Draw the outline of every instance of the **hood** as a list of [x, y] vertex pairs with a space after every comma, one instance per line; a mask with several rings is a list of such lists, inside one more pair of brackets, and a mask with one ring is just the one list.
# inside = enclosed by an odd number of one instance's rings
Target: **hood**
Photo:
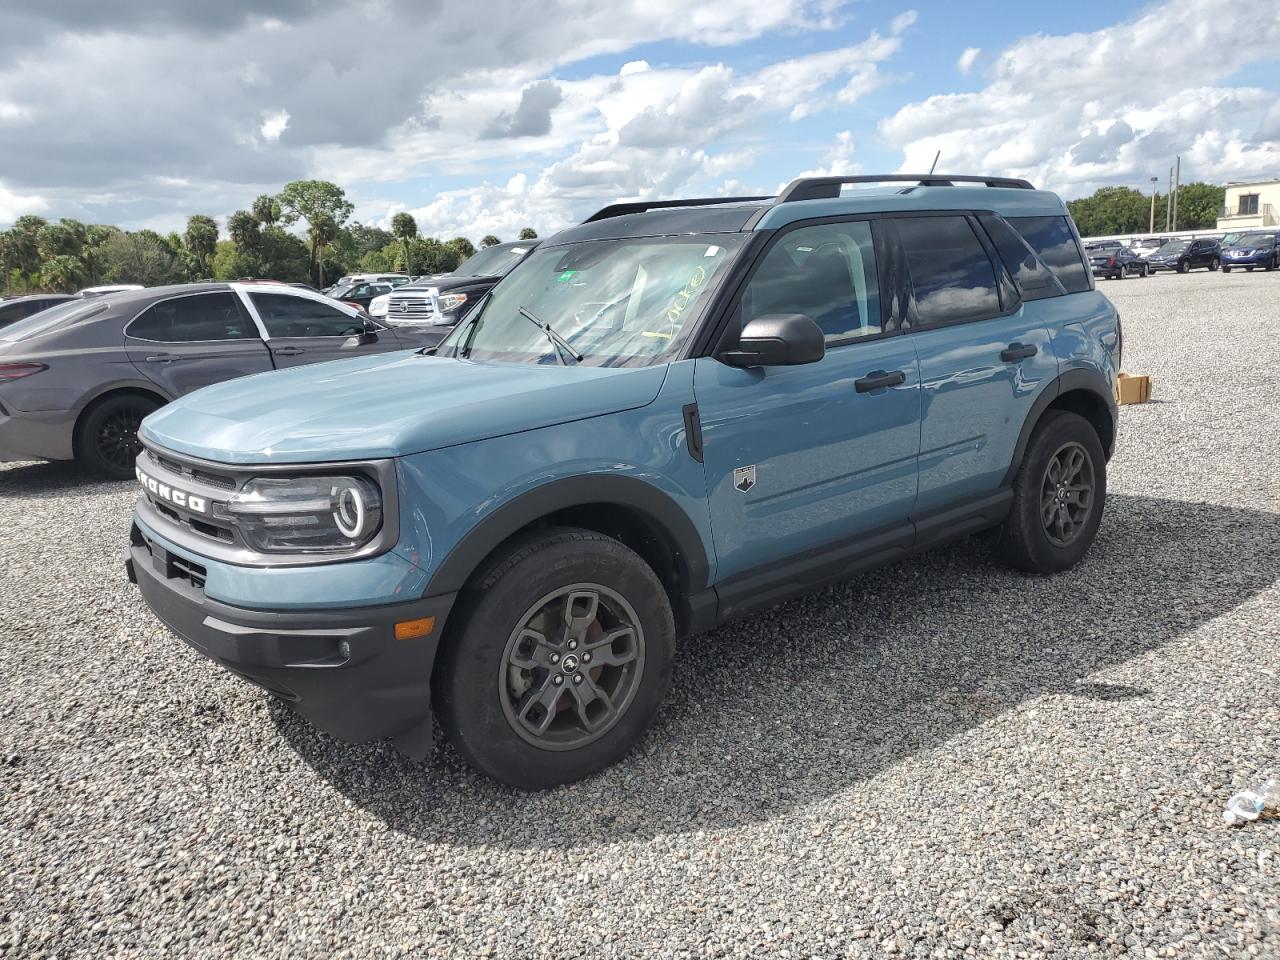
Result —
[[323, 462], [399, 456], [646, 406], [656, 398], [666, 375], [666, 366], [618, 368], [478, 362], [400, 352], [286, 369], [225, 382], [195, 392], [158, 410], [142, 423], [142, 438], [182, 454], [230, 464]]
[[448, 274], [435, 279], [421, 281], [401, 286], [394, 289], [391, 294], [422, 292], [433, 290], [445, 291], [460, 286], [483, 282], [496, 283], [499, 277], [492, 277]]

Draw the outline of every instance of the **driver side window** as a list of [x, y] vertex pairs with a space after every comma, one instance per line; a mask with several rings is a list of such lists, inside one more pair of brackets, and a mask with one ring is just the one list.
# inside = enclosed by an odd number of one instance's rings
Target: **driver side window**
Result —
[[743, 325], [761, 316], [784, 314], [803, 314], [820, 325], [828, 347], [882, 333], [876, 264], [870, 224], [864, 221], [814, 225], [795, 229], [783, 235], [770, 249], [751, 278], [742, 296], [741, 318]]
[[364, 328], [362, 321], [334, 307], [312, 299], [284, 294], [251, 292], [249, 295], [270, 338], [333, 337], [348, 337], [360, 334]]

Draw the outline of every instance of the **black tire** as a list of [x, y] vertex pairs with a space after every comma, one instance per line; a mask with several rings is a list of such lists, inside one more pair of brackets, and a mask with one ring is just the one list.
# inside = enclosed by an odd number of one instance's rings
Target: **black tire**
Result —
[[[1006, 561], [1017, 569], [1032, 573], [1048, 574], [1068, 569], [1081, 560], [1091, 546], [1102, 518], [1106, 495], [1105, 455], [1099, 437], [1091, 424], [1080, 415], [1054, 409], [1045, 415], [1035, 429], [1013, 483], [1013, 504], [997, 538], [998, 550]], [[1084, 453], [1085, 461], [1081, 476], [1090, 483], [1089, 508], [1083, 513], [1071, 537], [1062, 543], [1055, 539], [1062, 528], [1046, 519], [1046, 503], [1057, 517], [1057, 509], [1070, 510], [1070, 501], [1058, 499], [1063, 489], [1051, 490], [1050, 468], [1053, 461], [1063, 455], [1073, 456], [1077, 451]]]
[[1269, 272], [1275, 270], [1280, 263], [1280, 256], [1273, 255], [1273, 257], [1266, 263], [1265, 270]]
[[[517, 541], [475, 577], [457, 621], [452, 624], [433, 679], [437, 714], [446, 736], [463, 757], [494, 780], [522, 789], [544, 789], [579, 780], [609, 766], [627, 754], [651, 724], [669, 685], [674, 649], [674, 621], [668, 597], [653, 570], [635, 553], [611, 537], [576, 528], [551, 528]], [[583, 699], [596, 690], [607, 690], [609, 711], [592, 732]], [[635, 615], [634, 628], [623, 652], [604, 638], [625, 631], [612, 617], [624, 607], [626, 616]], [[575, 631], [566, 626], [574, 609], [595, 617], [581, 633], [581, 645], [568, 646]], [[591, 658], [585, 651], [597, 651], [597, 661], [631, 655], [630, 670], [623, 664], [586, 667]], [[536, 623], [543, 631], [534, 633], [557, 643], [526, 642], [527, 628]], [[599, 610], [576, 600], [594, 587]], [[565, 594], [558, 619], [552, 608], [557, 601], [557, 591]], [[544, 734], [530, 728], [549, 716]], [[542, 664], [526, 670], [512, 659]], [[540, 697], [554, 697], [544, 713]], [[553, 639], [552, 627], [564, 632]]]
[[1150, 269], [1149, 265], [1144, 263], [1141, 266], [1140, 278], [1145, 279], [1150, 275]]
[[1208, 269], [1211, 272], [1216, 272], [1219, 270], [1221, 263], [1218, 258], [1214, 258], [1209, 264]]
[[75, 439], [76, 460], [88, 471], [111, 480], [131, 479], [135, 474], [134, 462], [142, 448], [137, 436], [137, 428], [143, 418], [161, 406], [154, 398], [132, 393], [110, 395], [90, 406], [81, 416], [76, 428]]
[[1253, 265], [1249, 265], [1245, 267], [1247, 273], [1248, 272], [1253, 272], [1254, 268], [1254, 266]]
[[1186, 274], [1189, 270], [1189, 266], [1187, 261], [1183, 260], [1177, 264], [1177, 271], [1182, 274]]
[[1231, 273], [1231, 267], [1223, 266], [1221, 270], [1222, 273], [1227, 274]]

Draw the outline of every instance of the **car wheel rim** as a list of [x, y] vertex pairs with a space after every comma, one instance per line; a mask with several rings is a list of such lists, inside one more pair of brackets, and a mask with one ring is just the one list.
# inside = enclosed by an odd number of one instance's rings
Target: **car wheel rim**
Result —
[[1050, 458], [1045, 470], [1042, 484], [1041, 513], [1042, 524], [1051, 544], [1062, 547], [1069, 546], [1078, 538], [1088, 522], [1094, 506], [1094, 485], [1092, 460], [1084, 446], [1074, 441], [1064, 445]]
[[114, 412], [108, 416], [99, 424], [96, 436], [97, 449], [103, 460], [113, 468], [124, 470], [131, 466], [141, 451], [141, 444], [138, 438], [138, 432], [143, 415], [137, 408], [126, 408]]
[[645, 651], [644, 635], [634, 608], [619, 594], [599, 584], [578, 583], [549, 592], [528, 609], [508, 639], [499, 667], [498, 690], [507, 721], [522, 739], [539, 748], [560, 751], [581, 748], [603, 736], [622, 716], [633, 702], [643, 674]]

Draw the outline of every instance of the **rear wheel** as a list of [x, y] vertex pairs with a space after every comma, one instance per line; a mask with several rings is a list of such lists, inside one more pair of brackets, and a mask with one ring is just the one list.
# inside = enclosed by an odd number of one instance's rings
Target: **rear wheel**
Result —
[[592, 531], [564, 528], [544, 531], [516, 543], [479, 575], [458, 631], [453, 631], [436, 674], [436, 701], [441, 725], [452, 744], [474, 765], [494, 779], [523, 789], [543, 789], [581, 779], [617, 761], [633, 747], [652, 721], [669, 684], [675, 629], [669, 599], [651, 567], [622, 543]]
[[1211, 272], [1215, 272], [1219, 270], [1221, 262], [1220, 259], [1215, 257], [1209, 264], [1208, 269]]
[[1032, 573], [1051, 573], [1071, 568], [1086, 554], [1094, 539], [1101, 520], [1106, 494], [1105, 454], [1094, 427], [1080, 415], [1056, 409], [1046, 414], [1033, 434], [1013, 484], [1014, 502], [998, 536], [1000, 554], [1014, 567]]
[[1231, 267], [1224, 265], [1220, 270], [1225, 274], [1229, 274], [1231, 271]]
[[1177, 272], [1184, 274], [1188, 272], [1189, 266], [1187, 261], [1183, 260], [1177, 264]]
[[142, 420], [161, 405], [155, 399], [138, 394], [118, 394], [99, 402], [83, 414], [77, 428], [75, 447], [77, 459], [86, 470], [116, 481], [134, 477], [135, 461], [142, 448], [137, 433]]
[[1269, 271], [1275, 270], [1280, 263], [1280, 255], [1274, 255], [1267, 263], [1265, 269]]

